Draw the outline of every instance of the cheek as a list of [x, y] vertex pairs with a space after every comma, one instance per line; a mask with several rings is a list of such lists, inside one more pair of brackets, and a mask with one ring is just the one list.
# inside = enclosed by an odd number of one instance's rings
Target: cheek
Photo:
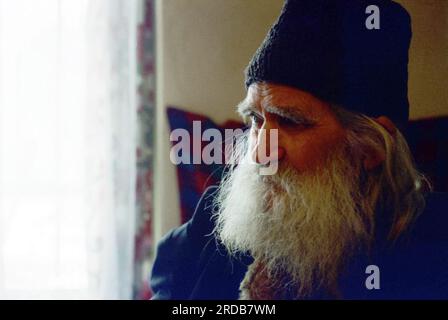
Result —
[[310, 135], [302, 137], [299, 139], [289, 140], [285, 147], [288, 155], [288, 161], [294, 168], [300, 172], [308, 171], [312, 171], [325, 162], [325, 160], [335, 152], [337, 148], [342, 145], [344, 136], [338, 133], [332, 133], [334, 134], [317, 135]]

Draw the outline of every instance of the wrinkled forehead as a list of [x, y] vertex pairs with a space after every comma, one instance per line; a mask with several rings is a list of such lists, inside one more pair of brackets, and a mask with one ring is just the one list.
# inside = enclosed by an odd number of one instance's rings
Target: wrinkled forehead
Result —
[[313, 118], [318, 118], [326, 113], [332, 112], [329, 104], [307, 92], [296, 88], [278, 84], [262, 82], [264, 83], [254, 83], [248, 88], [246, 96], [242, 103], [243, 105], [253, 107], [261, 111], [268, 110], [273, 107], [278, 108], [282, 108], [290, 110], [294, 109]]

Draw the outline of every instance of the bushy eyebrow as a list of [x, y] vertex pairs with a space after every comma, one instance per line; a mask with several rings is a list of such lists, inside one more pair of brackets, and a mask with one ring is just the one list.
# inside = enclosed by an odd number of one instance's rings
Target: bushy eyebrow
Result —
[[283, 107], [271, 106], [267, 106], [264, 108], [266, 112], [285, 118], [299, 124], [306, 124], [311, 125], [316, 123], [316, 120], [310, 117], [301, 110], [295, 107], [281, 106]]
[[[301, 110], [295, 107], [281, 106], [283, 107], [273, 106], [265, 106], [264, 108], [266, 112], [285, 118], [298, 124], [309, 125], [313, 125], [316, 123], [316, 119], [313, 118], [306, 114]], [[260, 113], [256, 107], [245, 101], [242, 101], [237, 107], [238, 111], [242, 117], [246, 117], [252, 112], [256, 113]]]
[[248, 103], [244, 100], [238, 104], [237, 107], [237, 111], [243, 118], [252, 112], [258, 112], [257, 108], [254, 106]]

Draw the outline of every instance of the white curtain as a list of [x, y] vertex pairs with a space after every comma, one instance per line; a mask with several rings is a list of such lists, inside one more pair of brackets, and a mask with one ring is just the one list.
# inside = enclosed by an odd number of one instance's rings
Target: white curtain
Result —
[[135, 215], [135, 114], [136, 0], [0, 0], [0, 298], [113, 299], [132, 298]]

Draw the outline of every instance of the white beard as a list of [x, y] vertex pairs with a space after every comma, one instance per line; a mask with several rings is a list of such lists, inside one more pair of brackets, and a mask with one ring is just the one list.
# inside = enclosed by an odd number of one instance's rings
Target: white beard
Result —
[[221, 185], [216, 201], [216, 231], [219, 238], [231, 253], [249, 252], [257, 259], [262, 260], [271, 276], [275, 279], [277, 273], [285, 271], [297, 288], [297, 297], [306, 297], [321, 288], [331, 291], [336, 290], [339, 273], [346, 261], [369, 237], [366, 225], [374, 217], [365, 217], [359, 208], [361, 197], [358, 190], [359, 184], [359, 172], [348, 159], [344, 158], [344, 152], [338, 152], [315, 174], [299, 174], [293, 169], [281, 164], [276, 175], [270, 176], [259, 176], [257, 165], [246, 163], [242, 163], [227, 175]]

